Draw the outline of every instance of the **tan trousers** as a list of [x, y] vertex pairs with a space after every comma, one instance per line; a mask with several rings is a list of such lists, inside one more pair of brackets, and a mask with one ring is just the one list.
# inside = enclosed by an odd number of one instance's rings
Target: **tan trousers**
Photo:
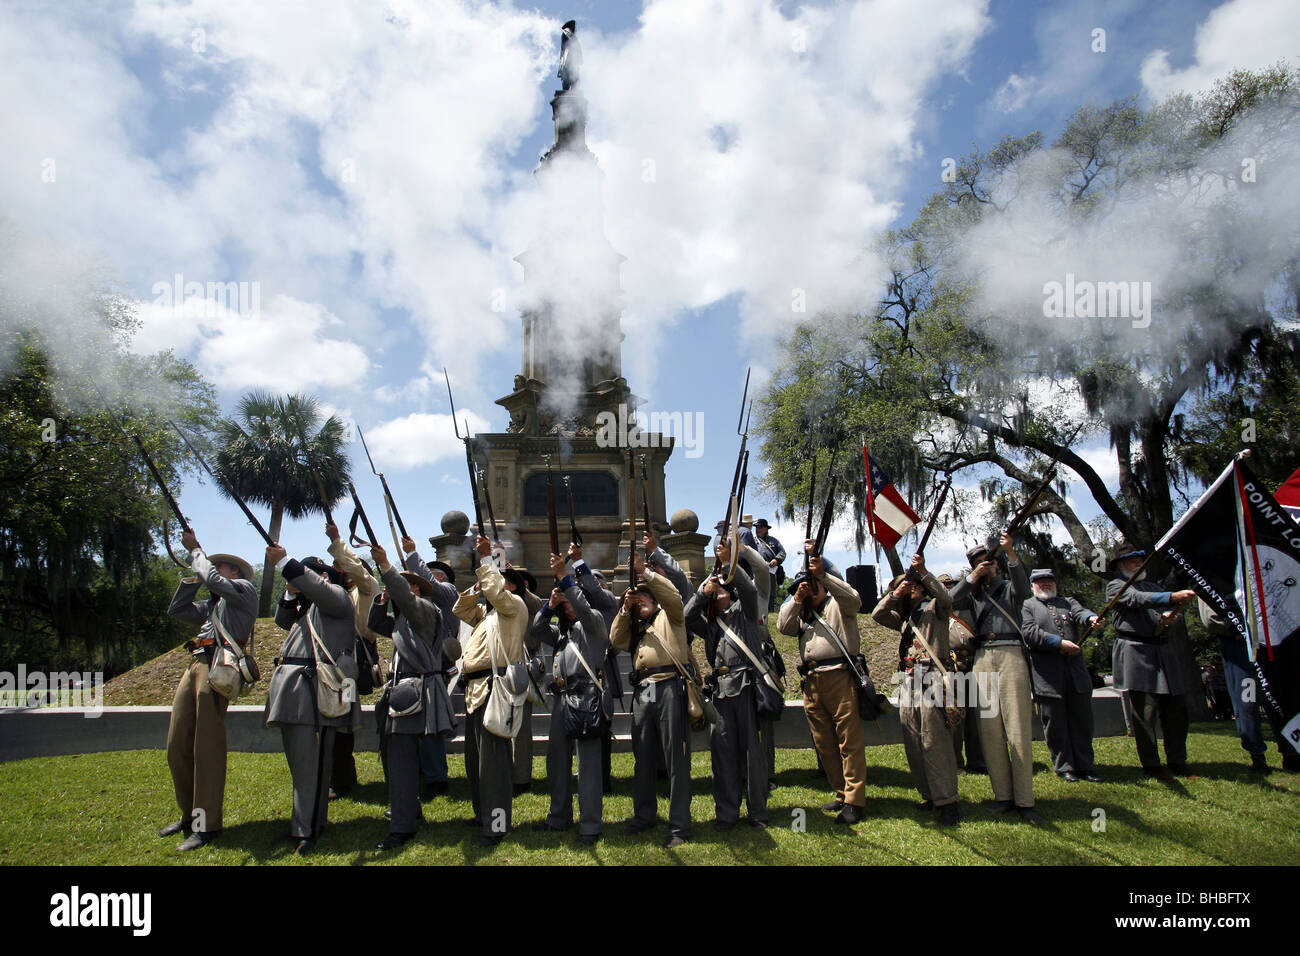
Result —
[[229, 701], [211, 690], [208, 680], [209, 667], [206, 655], [195, 655], [176, 688], [167, 736], [167, 757], [182, 818], [196, 830], [211, 832], [221, 831], [227, 760], [227, 741], [224, 720]]
[[852, 675], [847, 668], [808, 674], [804, 684], [804, 707], [816, 748], [837, 800], [858, 807], [865, 807], [865, 740]]
[[[938, 808], [958, 801], [956, 764], [952, 730], [946, 726], [944, 709], [923, 703], [926, 686], [918, 672], [907, 675], [908, 684], [900, 698], [899, 713], [905, 750], [914, 783], [923, 798]], [[932, 675], [937, 694], [942, 687], [942, 676], [935, 670]]]
[[1033, 767], [1032, 752], [1032, 701], [1029, 674], [1022, 649], [1014, 644], [993, 647], [982, 647], [978, 652], [972, 671], [981, 687], [981, 705], [986, 686], [998, 701], [997, 716], [988, 716], [988, 708], [981, 706], [979, 723], [981, 743], [995, 801], [1013, 801], [1017, 807], [1032, 807], [1034, 803], [1032, 784]]

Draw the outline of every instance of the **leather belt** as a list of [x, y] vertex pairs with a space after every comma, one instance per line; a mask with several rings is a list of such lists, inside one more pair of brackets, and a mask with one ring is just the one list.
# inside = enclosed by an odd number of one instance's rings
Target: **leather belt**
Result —
[[185, 642], [184, 646], [186, 650], [196, 654], [201, 652], [208, 648], [215, 646], [216, 642], [216, 638], [205, 638], [203, 639], [192, 639]]
[[314, 667], [315, 662], [312, 658], [294, 657], [285, 657], [281, 658], [276, 658], [274, 662], [278, 665], [282, 664], [307, 667]]
[[806, 676], [818, 669], [835, 665], [848, 665], [849, 661], [842, 656], [837, 657], [810, 661], [797, 665], [796, 669], [800, 676]]
[[675, 665], [667, 665], [636, 670], [631, 674], [634, 686], [638, 685], [650, 677], [660, 674], [669, 673], [677, 674], [677, 669]]
[[495, 672], [498, 675], [505, 675], [507, 668], [503, 666], [494, 669], [490, 667], [464, 673], [460, 676], [463, 682], [487, 677], [491, 675]]
[[748, 664], [735, 664], [733, 665], [721, 665], [714, 669], [713, 673], [724, 677], [733, 674], [738, 674], [752, 669]]

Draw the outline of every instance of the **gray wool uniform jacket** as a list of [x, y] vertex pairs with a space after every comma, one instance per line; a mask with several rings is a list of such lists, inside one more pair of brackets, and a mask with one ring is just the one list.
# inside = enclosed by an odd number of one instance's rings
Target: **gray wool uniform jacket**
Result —
[[460, 655], [459, 635], [460, 631], [460, 619], [454, 614], [454, 606], [460, 595], [455, 586], [449, 582], [441, 582], [437, 580], [417, 551], [406, 555], [404, 561], [406, 570], [420, 575], [433, 586], [433, 593], [429, 599], [435, 604], [439, 612], [441, 635], [444, 642], [441, 650], [443, 661], [456, 660]]
[[[763, 679], [745, 653], [726, 636], [720, 622], [724, 623], [759, 659], [763, 659], [763, 641], [768, 636], [766, 627], [757, 625], [758, 592], [753, 581], [741, 570], [733, 579], [739, 598], [711, 622], [707, 619], [708, 597], [701, 588], [688, 600], [684, 611], [689, 632], [703, 636], [707, 659], [717, 676], [715, 696], [724, 699], [735, 697], [754, 682]], [[725, 667], [727, 674], [719, 673]]]
[[618, 600], [613, 594], [602, 587], [584, 560], [574, 560], [573, 565], [573, 576], [590, 606], [600, 614], [604, 622], [607, 634], [612, 625], [614, 617], [618, 612], [620, 605]]
[[[168, 610], [169, 616], [201, 626], [196, 639], [220, 638], [213, 619], [219, 619], [226, 631], [242, 648], [251, 636], [256, 617], [258, 600], [256, 588], [251, 582], [243, 579], [231, 580], [219, 574], [200, 548], [191, 552], [191, 566], [195, 574], [181, 581]], [[198, 589], [204, 583], [208, 588], [211, 597], [202, 601], [195, 600]]]
[[[1171, 593], [1152, 583], [1144, 580], [1136, 582], [1120, 597], [1113, 610], [1112, 620], [1116, 635], [1112, 660], [1115, 689], [1174, 695], [1190, 692], [1179, 644], [1170, 640], [1181, 623], [1167, 630], [1158, 642], [1153, 638], [1161, 613], [1172, 605]], [[1116, 578], [1108, 582], [1106, 591], [1108, 600], [1113, 599], [1123, 586], [1126, 579]]]
[[[566, 576], [560, 586], [578, 618], [565, 633], [560, 628], [558, 615], [550, 613], [549, 603], [545, 605], [535, 614], [531, 628], [532, 637], [540, 643], [553, 648], [552, 675], [566, 683], [590, 683], [590, 678], [583, 666], [584, 660], [593, 673], [601, 674], [609, 644], [608, 634], [602, 615], [593, 609], [572, 577]], [[612, 713], [612, 698], [607, 681], [602, 674], [606, 712]]]
[[949, 590], [954, 611], [969, 611], [973, 619], [977, 644], [981, 643], [987, 634], [994, 633], [1015, 636], [1021, 629], [1020, 610], [1024, 602], [1031, 597], [1031, 586], [1022, 561], [1008, 567], [1008, 578], [996, 577], [991, 582], [981, 581], [972, 584], [967, 574]]
[[1068, 691], [1091, 694], [1092, 684], [1082, 654], [1066, 655], [1060, 652], [1061, 640], [1068, 640], [1077, 644], [1095, 614], [1072, 598], [1058, 596], [1051, 599], [1032, 597], [1022, 604], [1022, 631], [1030, 652], [1030, 662], [1035, 691], [1042, 698], [1062, 698]]
[[385, 728], [388, 734], [450, 735], [455, 729], [454, 710], [441, 675], [442, 664], [443, 626], [438, 607], [433, 601], [415, 593], [396, 567], [390, 564], [382, 576], [390, 601], [397, 613], [392, 636], [397, 660], [397, 672], [401, 677], [422, 675], [423, 707], [421, 712], [403, 717], [390, 717]]
[[694, 592], [687, 576], [676, 560], [661, 547], [657, 547], [647, 558], [647, 563], [662, 572], [677, 590], [684, 604], [690, 600]]
[[[283, 569], [282, 575], [313, 603], [302, 617], [295, 618], [292, 598], [287, 604], [283, 597], [276, 610], [275, 623], [289, 632], [278, 653], [281, 658], [310, 659], [313, 655], [313, 647], [307, 624], [309, 617], [318, 636], [345, 677], [356, 678], [357, 666], [353, 656], [353, 645], [356, 634], [354, 605], [347, 590], [322, 579], [295, 560], [290, 560]], [[361, 726], [360, 700], [354, 699], [350, 713], [336, 718], [320, 717], [316, 704], [316, 678], [308, 678], [308, 668], [301, 665], [281, 663], [271, 673], [265, 716], [267, 726], [298, 725], [346, 727]]]

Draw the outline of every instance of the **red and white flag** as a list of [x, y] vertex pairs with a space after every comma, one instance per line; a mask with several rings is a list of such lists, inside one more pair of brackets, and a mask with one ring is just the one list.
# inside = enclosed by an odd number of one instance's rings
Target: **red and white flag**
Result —
[[871, 535], [885, 548], [893, 547], [905, 533], [921, 520], [894, 486], [889, 478], [878, 465], [872, 462], [864, 445], [863, 449], [864, 467], [869, 479], [866, 487], [868, 525]]
[[1300, 469], [1297, 469], [1277, 490], [1274, 495], [1275, 500], [1300, 524]]

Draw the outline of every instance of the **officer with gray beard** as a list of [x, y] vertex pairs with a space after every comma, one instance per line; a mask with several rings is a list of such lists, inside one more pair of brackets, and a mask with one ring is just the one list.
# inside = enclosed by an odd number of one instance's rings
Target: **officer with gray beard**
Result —
[[1054, 769], [1067, 782], [1076, 783], [1081, 777], [1092, 782], [1101, 782], [1094, 769], [1093, 745], [1092, 683], [1080, 652], [1080, 629], [1087, 629], [1098, 617], [1072, 598], [1058, 596], [1054, 572], [1050, 569], [1034, 569], [1030, 577], [1033, 596], [1022, 604], [1022, 629], [1025, 641], [1030, 650], [1031, 673]]

